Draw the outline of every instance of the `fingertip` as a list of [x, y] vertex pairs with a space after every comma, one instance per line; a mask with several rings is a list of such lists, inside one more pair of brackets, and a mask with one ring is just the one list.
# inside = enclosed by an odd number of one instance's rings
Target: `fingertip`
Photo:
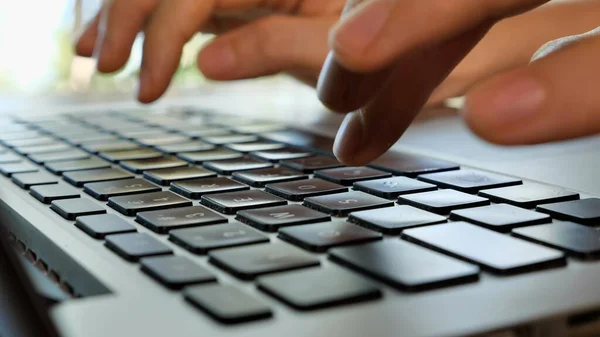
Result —
[[75, 42], [75, 49], [74, 51], [76, 55], [84, 57], [91, 57], [93, 53], [94, 45], [93, 43], [90, 43], [90, 41], [86, 39], [80, 39], [76, 41]]
[[162, 92], [160, 92], [154, 84], [152, 76], [150, 72], [147, 68], [142, 67], [138, 79], [137, 84], [136, 95], [138, 102], [146, 104], [151, 103], [157, 100], [161, 96]]
[[235, 72], [237, 64], [237, 61], [234, 49], [229, 42], [224, 39], [219, 39], [217, 38], [202, 49], [199, 53], [197, 59], [197, 65], [201, 72], [208, 78], [215, 80], [226, 80], [235, 78]]

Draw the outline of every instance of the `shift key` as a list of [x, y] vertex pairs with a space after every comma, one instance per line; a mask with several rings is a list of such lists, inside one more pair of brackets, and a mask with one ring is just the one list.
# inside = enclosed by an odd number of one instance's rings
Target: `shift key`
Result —
[[454, 222], [450, 223], [405, 230], [401, 235], [406, 239], [442, 252], [479, 265], [484, 269], [500, 274], [512, 274], [544, 268], [565, 265], [566, 261], [564, 254], [560, 251], [531, 243], [463, 222]]

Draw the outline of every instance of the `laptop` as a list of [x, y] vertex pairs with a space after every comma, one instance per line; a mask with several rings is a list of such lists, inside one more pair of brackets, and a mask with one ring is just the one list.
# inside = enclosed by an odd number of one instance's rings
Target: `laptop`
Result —
[[21, 281], [24, 274], [36, 282], [14, 281], [13, 272], [2, 272], [0, 280], [21, 287], [8, 309], [23, 303], [29, 313], [18, 316], [25, 326], [47, 327], [43, 332], [24, 332], [22, 336], [143, 336], [147, 337], [170, 336], [314, 336], [561, 336], [594, 325], [599, 312], [600, 248], [600, 202], [596, 168], [597, 138], [533, 147], [502, 149], [476, 140], [453, 114], [416, 123], [393, 149], [366, 167], [343, 167], [331, 154], [336, 122], [287, 116], [291, 122], [205, 107], [199, 99], [198, 104], [180, 105], [168, 103], [144, 109], [123, 105], [62, 109], [67, 112], [40, 115], [20, 113], [3, 118], [0, 124], [0, 221], [21, 258], [8, 259], [36, 272], [14, 274]]

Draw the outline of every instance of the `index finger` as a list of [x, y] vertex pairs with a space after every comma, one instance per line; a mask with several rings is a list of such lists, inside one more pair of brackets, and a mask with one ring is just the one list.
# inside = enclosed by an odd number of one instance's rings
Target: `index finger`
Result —
[[483, 25], [490, 25], [504, 17], [511, 16], [536, 7], [549, 0], [457, 0], [453, 1], [441, 0], [374, 0], [370, 1], [348, 0], [346, 14], [332, 31], [330, 41], [332, 51], [325, 64], [320, 77], [318, 89], [319, 97], [324, 104], [333, 110], [343, 112], [356, 110], [368, 102], [373, 94], [380, 89], [395, 61], [412, 51], [422, 49], [454, 38]]

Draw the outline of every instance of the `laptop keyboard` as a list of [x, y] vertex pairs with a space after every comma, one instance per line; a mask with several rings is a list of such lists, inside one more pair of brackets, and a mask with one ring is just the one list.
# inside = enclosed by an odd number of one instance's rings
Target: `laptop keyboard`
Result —
[[[566, 266], [568, 258], [587, 259], [600, 256], [599, 233], [590, 226], [600, 221], [600, 199], [580, 199], [577, 193], [459, 166], [452, 163], [405, 153], [389, 153], [366, 167], [344, 167], [331, 154], [332, 140], [273, 123], [192, 111], [181, 110], [159, 116], [144, 112], [66, 115], [46, 120], [5, 120], [1, 127], [0, 173], [88, 235], [90, 240], [100, 240], [120, 258], [138, 263], [144, 273], [169, 289], [181, 290], [181, 298], [222, 323], [239, 323], [259, 319], [274, 319], [271, 304], [239, 287], [220, 282], [222, 272], [255, 284], [259, 290], [296, 310], [308, 310], [380, 300], [382, 283], [406, 293], [477, 282], [484, 273], [508, 275]], [[193, 259], [173, 253], [176, 245], [218, 267], [216, 272], [197, 264]], [[334, 263], [324, 266], [320, 259], [324, 254]]]

